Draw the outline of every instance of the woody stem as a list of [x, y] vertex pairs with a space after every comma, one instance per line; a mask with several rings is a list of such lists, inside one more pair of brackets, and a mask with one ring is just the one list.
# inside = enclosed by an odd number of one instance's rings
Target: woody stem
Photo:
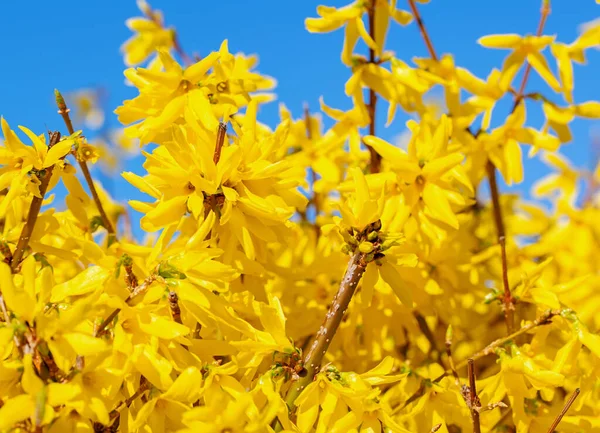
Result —
[[[367, 108], [370, 118], [369, 131], [369, 135], [375, 136], [376, 131], [375, 121], [376, 115], [377, 95], [373, 89], [369, 89], [369, 102]], [[376, 173], [380, 172], [381, 166], [381, 156], [371, 147], [367, 145], [370, 155], [370, 160], [369, 167], [370, 173]], [[368, 10], [368, 15], [369, 33], [372, 39], [375, 40], [375, 1], [373, 0]], [[374, 50], [370, 47], [369, 52], [369, 63], [373, 64], [377, 64]]]
[[488, 160], [486, 167], [492, 198], [494, 220], [497, 233], [497, 239], [500, 246], [501, 253], [502, 275], [502, 282], [504, 291], [503, 302], [503, 307], [506, 326], [509, 334], [513, 332], [514, 326], [514, 299], [511, 293], [508, 278], [508, 268], [506, 250], [506, 244], [505, 229], [500, 201], [499, 193], [496, 176], [496, 169], [492, 162]]
[[[141, 284], [135, 287], [132, 287], [132, 291], [128, 297], [126, 298], [125, 303], [129, 303], [133, 298], [146, 291], [151, 284], [157, 279], [158, 275], [157, 276], [158, 266]], [[113, 320], [118, 314], [122, 309], [118, 308], [113, 310], [109, 316], [105, 318], [94, 332], [94, 337], [99, 336], [104, 330]]]
[[[101, 202], [86, 161], [79, 157], [75, 152], [75, 157], [80, 167], [89, 188], [98, 211], [102, 220], [103, 224], [109, 235], [109, 244], [116, 239], [116, 233], [114, 228], [103, 207]], [[55, 89], [55, 97], [57, 105], [59, 109], [58, 112], [61, 115], [69, 133], [72, 134], [75, 132], [69, 114], [70, 110], [67, 106], [65, 100], [58, 90]]]
[[[531, 70], [531, 65], [528, 61], [527, 63], [518, 92], [515, 96], [513, 107], [511, 112], [514, 112], [516, 108], [523, 98], [523, 96], [526, 86]], [[550, 5], [550, 0], [542, 0], [541, 14], [536, 33], [538, 37], [542, 35], [547, 19], [551, 12]]]
[[474, 368], [474, 363], [473, 359], [469, 359], [468, 362], [469, 391], [470, 404], [469, 405], [473, 426], [473, 433], [481, 433], [480, 418], [478, 409], [479, 403], [477, 395]]
[[435, 51], [432, 43], [426, 28], [416, 5], [415, 0], [409, 0], [409, 4], [413, 15], [418, 26], [421, 34], [427, 47], [429, 53], [432, 59], [436, 61], [439, 59]]
[[[502, 272], [502, 282], [504, 291], [503, 304], [504, 313], [507, 331], [510, 335], [514, 328], [514, 299], [511, 295], [508, 278], [508, 268], [506, 252], [506, 245], [505, 228], [502, 215], [502, 210], [500, 206], [499, 193], [496, 177], [496, 168], [492, 162], [488, 160], [486, 167], [492, 197], [494, 217], [496, 227], [498, 244], [500, 245], [501, 252]], [[518, 91], [515, 97], [511, 113], [515, 111], [522, 100], [531, 69], [531, 65], [528, 62]], [[541, 11], [541, 15], [536, 34], [540, 37], [543, 32], [547, 18], [550, 13], [550, 7], [549, 0], [543, 0]]]
[[304, 388], [312, 382], [315, 376], [319, 371], [322, 361], [347, 309], [359, 282], [366, 269], [365, 254], [357, 250], [349, 261], [345, 274], [340, 284], [340, 286], [326, 315], [323, 323], [316, 334], [315, 339], [307, 351], [303, 361], [306, 371], [306, 375], [302, 377], [297, 381], [293, 383], [288, 393], [286, 400], [291, 413], [295, 411], [295, 401]]
[[562, 419], [574, 402], [575, 400], [578, 396], [580, 392], [580, 388], [576, 388], [572, 395], [570, 397], [561, 411], [555, 419], [551, 425], [547, 433], [553, 433], [558, 425]]
[[[315, 213], [315, 224], [317, 236], [318, 236], [320, 232], [318, 227], [316, 224], [316, 219], [319, 213], [319, 198], [317, 194], [314, 189], [314, 186], [317, 179], [316, 174], [312, 166], [308, 167], [309, 172], [311, 185], [311, 193], [310, 202], [312, 203]], [[306, 135], [308, 140], [312, 140], [313, 136], [311, 123], [311, 119], [308, 105], [305, 105], [304, 110], [304, 119], [306, 127]]]
[[[22, 230], [14, 253], [10, 263], [11, 271], [15, 274], [20, 264], [24, 254], [27, 248], [39, 214], [42, 204], [50, 182], [53, 173], [54, 165], [51, 166], [46, 168], [40, 183], [39, 188], [40, 195], [33, 197], [25, 224]], [[50, 139], [48, 148], [50, 148], [57, 144], [60, 140], [61, 136], [59, 132], [50, 133]]]
[[224, 143], [227, 129], [226, 125], [222, 122], [220, 122], [218, 128], [215, 149], [213, 156], [213, 160], [216, 166], [220, 159], [222, 150]]
[[[469, 358], [475, 361], [488, 355], [494, 352], [495, 349], [503, 345], [507, 342], [516, 338], [539, 326], [542, 326], [551, 323], [553, 317], [560, 315], [566, 310], [547, 310], [537, 319], [522, 327], [508, 336], [498, 339], [490, 343], [483, 349], [470, 356]], [[400, 408], [402, 409], [422, 396], [421, 389], [420, 387], [412, 396], [408, 398]], [[443, 378], [452, 373], [452, 369], [449, 369], [433, 380], [433, 383], [439, 383]], [[464, 360], [456, 365], [453, 369], [457, 370], [463, 368], [468, 364], [468, 360]]]

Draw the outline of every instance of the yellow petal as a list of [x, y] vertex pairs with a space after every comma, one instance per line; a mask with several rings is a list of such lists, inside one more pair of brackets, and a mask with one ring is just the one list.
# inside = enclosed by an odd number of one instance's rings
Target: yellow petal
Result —
[[430, 180], [438, 178], [445, 174], [453, 168], [461, 163], [464, 159], [464, 155], [456, 153], [452, 153], [443, 157], [438, 158], [425, 164], [422, 173]]
[[47, 154], [44, 160], [43, 168], [49, 167], [55, 164], [58, 160], [62, 158], [70, 152], [73, 142], [71, 139], [64, 139], [49, 149]]
[[541, 53], [537, 52], [532, 52], [527, 55], [527, 59], [529, 63], [538, 73], [541, 77], [554, 91], [559, 92], [561, 91], [561, 87], [557, 80], [552, 73], [549, 67], [545, 58]]
[[176, 224], [184, 216], [186, 209], [187, 196], [178, 196], [168, 200], [160, 201], [156, 207], [145, 215], [141, 220], [141, 225], [144, 230], [153, 232], [169, 225]]
[[311, 33], [327, 33], [338, 29], [343, 26], [344, 22], [342, 21], [334, 20], [319, 18], [305, 18], [305, 29]]
[[451, 207], [445, 194], [443, 189], [437, 185], [431, 182], [426, 182], [422, 195], [424, 204], [431, 213], [433, 217], [447, 224], [456, 229], [458, 229], [459, 225], [458, 220]]
[[381, 277], [392, 289], [401, 302], [408, 308], [412, 308], [412, 293], [409, 287], [403, 280], [395, 266], [386, 261], [379, 267], [379, 272]]
[[58, 302], [62, 301], [69, 296], [77, 296], [91, 293], [103, 285], [112, 272], [99, 266], [91, 266], [86, 269], [70, 280], [56, 286], [52, 289], [51, 302]]
[[76, 353], [82, 356], [87, 356], [96, 355], [107, 350], [108, 346], [105, 341], [102, 340], [83, 333], [74, 333], [65, 333], [63, 336], [65, 339], [71, 346]]
[[162, 397], [184, 403], [192, 403], [196, 401], [200, 393], [203, 380], [202, 375], [196, 367], [188, 367], [180, 374], [169, 389]]
[[507, 178], [505, 180], [510, 186], [513, 182], [520, 183], [523, 179], [522, 153], [520, 146], [516, 140], [509, 139], [505, 145], [504, 150], [504, 154]]
[[581, 117], [595, 119], [600, 118], [600, 102], [594, 101], [587, 101], [589, 102], [584, 102], [575, 106], [575, 114]]
[[14, 312], [20, 317], [30, 323], [33, 323], [34, 315], [35, 298], [20, 288], [15, 287], [13, 280], [13, 276], [9, 266], [3, 260], [0, 264], [0, 281], [2, 281], [2, 291], [1, 293], [8, 309]]
[[364, 142], [375, 149], [375, 151], [385, 159], [389, 160], [394, 169], [411, 173], [417, 174], [421, 171], [416, 163], [412, 161], [404, 151], [377, 137], [368, 135], [364, 137]]
[[220, 52], [211, 52], [210, 54], [204, 57], [198, 62], [188, 67], [184, 72], [184, 77], [188, 80], [193, 84], [197, 84], [198, 81], [202, 80], [208, 71], [218, 60], [220, 56]]
[[170, 375], [173, 368], [170, 362], [166, 359], [158, 354], [148, 346], [144, 344], [136, 346], [132, 359], [133, 364], [137, 370], [147, 378], [153, 385], [162, 390], [165, 391], [169, 389], [173, 382]]
[[367, 30], [364, 22], [361, 17], [357, 17], [355, 21], [356, 23], [357, 29], [361, 37], [369, 48], [375, 51], [377, 55], [380, 55], [378, 46], [372, 38]]
[[350, 21], [345, 28], [344, 43], [341, 58], [342, 61], [345, 65], [350, 66], [352, 65], [352, 60], [353, 52], [357, 42], [359, 36], [357, 27], [355, 21]]
[[376, 263], [369, 263], [363, 276], [362, 281], [361, 297], [362, 303], [365, 308], [371, 305], [375, 285], [379, 279], [379, 274]]
[[150, 314], [140, 314], [138, 317], [138, 323], [141, 330], [146, 333], [153, 336], [164, 339], [172, 339], [189, 334], [190, 330], [188, 327], [161, 316]]
[[516, 75], [520, 69], [524, 62], [526, 57], [520, 52], [514, 52], [507, 56], [503, 63], [501, 74], [498, 84], [500, 88], [503, 92], [510, 88], [513, 82]]
[[30, 395], [19, 395], [4, 402], [4, 404], [0, 409], [0, 431], [9, 431], [17, 423], [26, 420], [34, 415], [35, 406], [34, 401]]
[[519, 47], [522, 41], [522, 36], [515, 34], [497, 34], [495, 35], [491, 35], [485, 36], [480, 38], [477, 42], [481, 45], [488, 48], [501, 49], [515, 49]]

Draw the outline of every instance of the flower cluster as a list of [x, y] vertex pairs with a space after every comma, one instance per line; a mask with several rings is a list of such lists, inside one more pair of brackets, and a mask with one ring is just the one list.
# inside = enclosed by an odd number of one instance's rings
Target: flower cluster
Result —
[[[258, 121], [259, 106], [273, 100], [274, 80], [254, 70], [255, 57], [231, 53], [227, 41], [202, 58], [185, 54], [174, 29], [165, 27], [162, 13], [139, 1], [142, 17], [127, 20], [135, 35], [123, 45], [126, 78], [137, 94], [114, 110], [124, 129], [107, 132], [99, 94], [86, 90], [55, 98], [66, 129], [39, 135], [21, 126], [22, 138], [2, 117], [0, 168], [0, 433], [9, 432], [335, 432], [491, 432], [600, 431], [600, 273], [596, 253], [600, 248], [600, 163], [591, 170], [576, 167], [559, 152], [572, 138], [569, 124], [576, 118], [600, 119], [600, 101], [575, 101], [573, 63], [584, 64], [586, 50], [600, 46], [600, 24], [596, 22], [568, 45], [542, 33], [551, 6], [544, 0], [537, 35], [487, 35], [478, 40], [483, 47], [509, 51], [501, 67], [482, 79], [456, 64], [451, 53], [438, 57], [415, 0], [406, 0], [410, 11], [398, 9], [396, 0], [361, 0], [340, 8], [321, 6], [305, 24], [310, 33], [345, 31], [341, 60], [350, 70], [344, 89], [353, 106], [345, 111], [320, 103], [321, 112], [332, 119], [328, 128], [307, 107], [298, 119], [282, 104], [279, 124], [272, 128]], [[117, 203], [93, 177], [90, 166], [99, 162], [114, 164], [124, 154], [134, 154], [138, 142], [145, 162], [140, 168], [121, 176], [149, 199]], [[509, 186], [523, 181], [523, 143], [553, 170], [533, 186], [534, 203], [498, 191], [500, 176]], [[430, 56], [407, 63], [386, 49], [386, 37], [393, 22], [420, 31]], [[389, 126], [399, 110], [409, 114], [404, 148], [384, 140], [375, 118], [385, 101]], [[535, 73], [548, 85], [544, 92], [526, 93], [528, 77]], [[143, 239], [133, 234], [129, 208], [139, 212]], [[536, 109], [545, 116], [541, 128], [527, 122], [527, 111]], [[434, 87], [443, 90], [443, 101], [433, 107], [426, 96]], [[508, 101], [512, 109], [504, 118], [494, 108]], [[71, 103], [80, 131], [74, 130], [67, 101]], [[84, 129], [101, 130], [97, 138], [88, 141]], [[489, 201], [480, 191], [489, 185]]]

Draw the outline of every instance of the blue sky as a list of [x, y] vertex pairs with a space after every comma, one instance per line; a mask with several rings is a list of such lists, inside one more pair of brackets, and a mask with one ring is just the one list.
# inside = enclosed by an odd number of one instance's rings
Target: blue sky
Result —
[[[124, 23], [126, 19], [139, 14], [134, 0], [64, 0], [52, 2], [37, 0], [31, 2], [4, 2], [0, 38], [3, 42], [0, 72], [0, 112], [14, 128], [20, 123], [39, 133], [47, 129], [64, 128], [53, 102], [53, 89], [58, 88], [64, 93], [82, 88], [102, 86], [109, 91], [107, 106], [114, 110], [123, 100], [133, 97], [135, 89], [125, 86], [123, 74], [124, 67], [119, 47], [131, 35]], [[341, 31], [323, 35], [310, 34], [304, 28], [304, 18], [315, 15], [318, 1], [244, 0], [201, 1], [195, 0], [156, 0], [149, 3], [164, 12], [166, 23], [177, 28], [180, 40], [185, 50], [203, 55], [218, 48], [223, 39], [228, 38], [231, 52], [257, 53], [260, 59], [258, 70], [277, 79], [277, 101], [261, 108], [260, 120], [273, 126], [278, 121], [278, 101], [283, 102], [299, 118], [304, 102], [316, 111], [320, 95], [331, 106], [348, 109], [350, 102], [342, 90], [350, 71], [340, 63], [343, 35]], [[514, 0], [492, 1], [471, 0], [451, 1], [434, 0], [420, 9], [438, 54], [453, 53], [457, 64], [484, 78], [492, 67], [500, 67], [506, 51], [483, 49], [475, 43], [480, 36], [495, 33], [534, 33], [539, 19], [540, 0]], [[579, 25], [600, 17], [600, 7], [592, 0], [554, 1], [545, 34], [555, 34], [558, 40], [569, 43], [577, 37]], [[600, 100], [600, 51], [590, 50], [586, 67], [575, 66], [575, 101]], [[425, 57], [427, 53], [415, 23], [405, 28], [393, 24], [386, 47], [407, 62], [414, 56]], [[600, 121], [584, 121], [573, 122], [574, 141], [561, 150], [579, 166], [589, 164], [591, 135], [600, 135]], [[105, 186], [119, 201], [131, 197], [135, 190], [118, 176], [101, 176]], [[538, 160], [526, 160], [525, 182], [515, 188], [526, 193], [532, 182], [547, 171]], [[406, 118], [400, 115], [390, 128], [383, 129], [386, 108], [381, 107], [378, 130], [382, 137], [391, 140], [403, 131]], [[548, 90], [534, 74], [528, 85], [528, 91]], [[142, 174], [140, 158], [128, 163], [125, 169]], [[542, 118], [534, 109], [529, 116], [532, 126], [541, 126]], [[109, 112], [108, 123], [117, 127], [116, 117]], [[398, 0], [398, 7], [408, 9], [407, 0]], [[346, 2], [328, 1], [327, 5], [340, 6]], [[556, 94], [552, 100], [563, 102]], [[498, 110], [498, 117], [506, 114]]]

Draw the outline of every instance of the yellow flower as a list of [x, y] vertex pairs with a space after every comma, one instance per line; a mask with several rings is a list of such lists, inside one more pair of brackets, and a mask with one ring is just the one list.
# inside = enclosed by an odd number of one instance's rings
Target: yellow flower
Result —
[[340, 8], [317, 6], [317, 12], [321, 18], [306, 18], [305, 23], [306, 29], [313, 33], [325, 33], [333, 31], [345, 26], [345, 32], [344, 45], [342, 53], [342, 62], [347, 65], [352, 65], [353, 51], [360, 36], [369, 48], [375, 51], [376, 55], [382, 55], [390, 17], [402, 25], [408, 25], [412, 20], [412, 14], [395, 8], [396, 1], [376, 0], [374, 5], [375, 11], [375, 27], [377, 31], [374, 38], [369, 34], [362, 17], [368, 11], [369, 3], [358, 1]]
[[517, 105], [516, 109], [508, 118], [505, 124], [497, 128], [493, 129], [490, 133], [483, 136], [482, 140], [488, 152], [490, 159], [502, 174], [507, 184], [520, 183], [523, 179], [523, 171], [521, 149], [519, 143], [531, 144], [533, 153], [539, 148], [551, 151], [557, 150], [561, 142], [555, 137], [547, 133], [541, 132], [531, 127], [524, 126], [526, 119], [526, 111], [523, 103]]
[[447, 148], [449, 138], [451, 131], [451, 124], [447, 118], [443, 116], [433, 135], [428, 125], [418, 126], [409, 122], [409, 128], [412, 128], [413, 136], [409, 145], [408, 153], [377, 137], [369, 136], [364, 138], [365, 143], [373, 147], [384, 159], [388, 161], [392, 170], [396, 173], [398, 185], [402, 188], [408, 207], [425, 219], [432, 218], [438, 222], [446, 224], [454, 228], [458, 228], [458, 220], [452, 208], [451, 203], [465, 206], [466, 201], [462, 195], [457, 192], [453, 184], [460, 184], [468, 191], [472, 191], [472, 187], [460, 164], [464, 160], [464, 156], [456, 152], [449, 152]]
[[512, 50], [512, 52], [504, 61], [500, 83], [501, 88], [508, 88], [511, 84], [522, 65], [526, 60], [540, 76], [554, 91], [561, 92], [561, 87], [549, 68], [546, 59], [540, 52], [553, 42], [555, 38], [552, 36], [522, 36], [515, 34], [504, 34], [502, 35], [491, 35], [482, 37], [478, 41], [479, 44], [487, 48]]
[[[145, 179], [128, 172], [123, 176], [142, 191], [156, 198], [155, 204], [131, 202], [132, 206], [145, 214], [141, 222], [146, 230], [154, 231], [164, 227], [177, 225], [188, 211], [196, 221], [203, 222], [189, 240], [188, 249], [203, 242], [205, 237], [212, 232], [218, 233], [226, 248], [225, 256], [232, 257], [237, 245], [241, 245], [247, 257], [252, 260], [265, 254], [264, 242], [274, 242], [283, 236], [287, 221], [297, 208], [302, 209], [308, 201], [295, 188], [297, 182], [293, 167], [286, 161], [272, 162], [276, 151], [280, 147], [289, 127], [289, 122], [283, 123], [274, 133], [258, 134], [256, 123], [256, 102], [251, 102], [237, 136], [231, 144], [225, 142], [218, 165], [213, 160], [216, 133], [208, 133], [197, 127], [184, 129], [176, 127], [173, 131], [173, 140], [156, 149], [153, 153], [153, 164], [148, 166], [149, 174]], [[164, 182], [165, 174], [169, 180]]]
[[150, 5], [144, 0], [137, 0], [138, 7], [146, 17], [129, 18], [126, 22], [127, 27], [137, 33], [121, 46], [121, 50], [125, 56], [124, 62], [128, 66], [136, 65], [143, 62], [156, 50], [168, 50], [174, 46], [174, 29], [163, 28], [163, 17], [160, 11], [151, 9]]
[[[212, 109], [209, 97], [211, 90], [203, 83], [209, 71], [218, 62], [221, 52], [213, 52], [198, 62], [185, 69], [175, 62], [167, 52], [160, 51], [159, 56], [165, 71], [155, 71], [143, 68], [129, 69], [124, 73], [140, 91], [140, 95], [132, 100], [127, 101], [115, 111], [122, 123], [129, 124], [142, 121], [125, 129], [125, 133], [129, 136], [139, 138], [142, 145], [150, 142], [170, 125], [175, 123], [185, 115], [201, 121], [204, 127], [210, 130], [216, 130], [218, 123], [217, 119]], [[221, 47], [226, 50], [226, 43]]]

